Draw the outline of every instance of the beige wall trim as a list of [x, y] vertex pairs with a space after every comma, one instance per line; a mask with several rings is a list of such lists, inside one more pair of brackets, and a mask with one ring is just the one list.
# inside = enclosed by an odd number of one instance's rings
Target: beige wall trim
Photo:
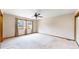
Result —
[[3, 38], [4, 40], [7, 39], [17, 37], [24, 36], [26, 34], [22, 35], [16, 36], [5, 37]]
[[54, 35], [47, 34], [43, 33], [39, 33], [42, 34], [47, 35], [60, 38], [63, 39], [64, 39], [71, 41], [75, 41], [72, 39], [66, 38]]
[[2, 39], [6, 40], [4, 39], [14, 38], [16, 36], [11, 36], [9, 37], [5, 37]]
[[[17, 37], [15, 36], [11, 36], [10, 37], [6, 37], [2, 38], [5, 40], [6, 39]], [[19, 37], [24, 36], [26, 34], [23, 35], [16, 36]], [[31, 35], [29, 34], [27, 34], [27, 35]], [[32, 34], [33, 34], [33, 33], [32, 32]]]
[[75, 41], [78, 47], [79, 47], [79, 45], [77, 41]]
[[74, 40], [76, 40], [76, 16], [74, 16]]

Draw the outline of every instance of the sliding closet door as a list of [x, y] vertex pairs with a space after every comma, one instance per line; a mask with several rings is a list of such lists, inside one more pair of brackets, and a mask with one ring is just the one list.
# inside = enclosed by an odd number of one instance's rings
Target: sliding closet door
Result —
[[17, 32], [18, 36], [20, 35], [24, 35], [26, 30], [26, 22], [27, 21], [23, 20], [18, 19], [17, 22], [17, 26], [18, 34]]
[[79, 45], [79, 16], [77, 17], [76, 18], [76, 40]]
[[31, 20], [27, 21], [27, 34], [31, 34], [33, 31], [33, 21], [29, 21]]

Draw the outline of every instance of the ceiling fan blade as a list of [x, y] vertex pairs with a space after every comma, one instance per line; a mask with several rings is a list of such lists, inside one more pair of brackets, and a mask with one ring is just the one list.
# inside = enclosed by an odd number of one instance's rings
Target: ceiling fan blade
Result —
[[41, 18], [44, 16], [37, 16]]
[[40, 14], [41, 13], [38, 13], [38, 17]]

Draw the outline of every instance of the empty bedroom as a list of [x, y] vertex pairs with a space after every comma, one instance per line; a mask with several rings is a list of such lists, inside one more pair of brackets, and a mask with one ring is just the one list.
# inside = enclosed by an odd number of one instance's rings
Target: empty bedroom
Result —
[[79, 25], [79, 10], [75, 9], [1, 9], [0, 12], [0, 48], [3, 49], [78, 49], [79, 47], [79, 27], [78, 29]]

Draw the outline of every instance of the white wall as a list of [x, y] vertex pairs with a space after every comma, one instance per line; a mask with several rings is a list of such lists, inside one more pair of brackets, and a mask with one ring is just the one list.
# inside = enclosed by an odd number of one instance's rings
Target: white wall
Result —
[[15, 17], [12, 15], [7, 14], [3, 15], [3, 36], [4, 38], [7, 37], [15, 36]]
[[64, 15], [55, 17], [51, 17], [43, 19], [39, 21], [39, 28], [38, 32], [41, 33], [43, 33], [57, 36], [66, 38], [70, 39], [74, 39], [74, 14], [68, 14]]
[[35, 20], [33, 22], [33, 31], [35, 34], [38, 30], [37, 28], [38, 26], [38, 22], [39, 21]]

